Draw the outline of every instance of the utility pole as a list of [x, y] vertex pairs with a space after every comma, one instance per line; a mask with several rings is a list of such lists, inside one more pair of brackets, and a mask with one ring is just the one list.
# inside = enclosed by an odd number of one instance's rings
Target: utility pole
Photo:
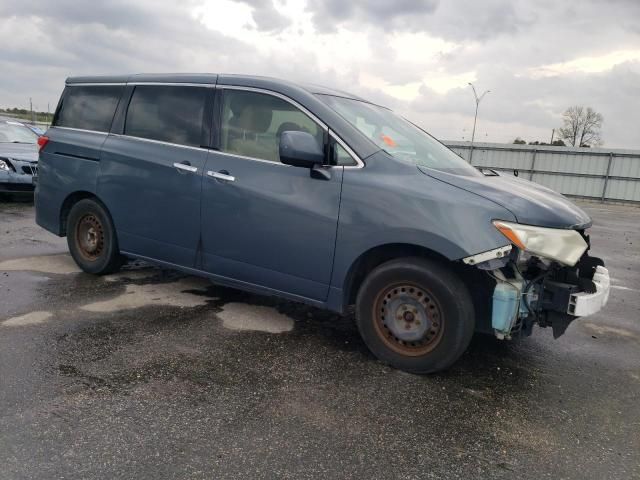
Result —
[[555, 129], [552, 129], [552, 133], [550, 143], [550, 145], [553, 145], [554, 136], [555, 132]]
[[34, 124], [35, 124], [34, 117], [32, 101], [32, 100], [31, 96], [29, 100], [30, 102], [30, 109], [31, 123]]
[[469, 161], [470, 164], [472, 162], [473, 150], [473, 146], [475, 137], [476, 125], [477, 121], [478, 109], [480, 102], [487, 93], [490, 93], [490, 90], [487, 90], [478, 97], [476, 90], [474, 86], [470, 81], [468, 84], [472, 88], [476, 104], [475, 109], [474, 123], [473, 127], [471, 143]]

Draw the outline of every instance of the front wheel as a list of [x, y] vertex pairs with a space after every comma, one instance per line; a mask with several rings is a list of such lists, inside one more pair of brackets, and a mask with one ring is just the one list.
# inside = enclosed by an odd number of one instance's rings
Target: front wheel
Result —
[[430, 373], [446, 369], [458, 359], [468, 346], [474, 331], [474, 309], [470, 295], [465, 285], [454, 273], [438, 262], [418, 257], [413, 257], [387, 262], [377, 267], [367, 276], [358, 293], [356, 304], [356, 318], [360, 333], [370, 350], [382, 361], [402, 370], [419, 374]]
[[117, 239], [114, 227], [109, 215], [102, 205], [91, 199], [82, 199], [72, 206], [67, 221], [67, 243], [71, 255], [79, 267], [85, 272], [100, 275], [114, 273], [119, 269], [123, 262], [119, 251]]

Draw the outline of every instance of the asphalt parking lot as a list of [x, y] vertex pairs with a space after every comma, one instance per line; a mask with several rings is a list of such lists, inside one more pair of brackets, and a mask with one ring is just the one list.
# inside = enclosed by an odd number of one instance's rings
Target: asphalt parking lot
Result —
[[359, 338], [352, 320], [293, 303], [214, 286], [204, 280], [135, 263], [116, 275], [99, 278], [79, 272], [66, 252], [66, 242], [34, 226], [32, 204], [0, 203], [0, 479], [179, 478], [536, 478], [640, 478], [640, 207], [584, 204], [595, 220], [592, 232], [593, 254], [604, 257], [614, 281], [609, 305], [598, 315], [573, 323], [564, 337], [554, 341], [550, 330], [535, 329], [533, 337], [507, 343], [478, 336], [460, 362], [444, 374], [421, 377], [398, 372], [377, 362]]

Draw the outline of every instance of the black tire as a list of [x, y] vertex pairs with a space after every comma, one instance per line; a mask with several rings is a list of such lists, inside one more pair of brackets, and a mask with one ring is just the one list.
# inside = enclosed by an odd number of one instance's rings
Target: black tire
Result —
[[438, 262], [420, 257], [411, 257], [387, 262], [374, 269], [365, 279], [358, 292], [356, 303], [356, 319], [361, 336], [374, 355], [383, 362], [410, 373], [425, 374], [444, 370], [453, 364], [464, 352], [468, 346], [474, 331], [475, 317], [472, 299], [465, 285], [457, 275]]
[[96, 201], [91, 199], [82, 199], [73, 205], [69, 213], [67, 221], [67, 241], [69, 250], [75, 262], [84, 272], [99, 275], [113, 273], [119, 270], [123, 263], [123, 258], [120, 254], [115, 230], [110, 216], [104, 207]]

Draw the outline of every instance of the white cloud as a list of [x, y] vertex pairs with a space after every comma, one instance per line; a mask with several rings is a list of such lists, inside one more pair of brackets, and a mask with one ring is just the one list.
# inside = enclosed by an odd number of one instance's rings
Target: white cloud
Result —
[[259, 30], [254, 19], [255, 9], [246, 4], [230, 0], [207, 0], [191, 12], [195, 18], [212, 31], [223, 34], [245, 44], [263, 55], [276, 57], [283, 62], [295, 61], [301, 55], [305, 58], [313, 57], [314, 62], [313, 66], [325, 71], [332, 69], [346, 71], [351, 70], [354, 64], [372, 57], [366, 33], [339, 28], [330, 33], [319, 33], [314, 29], [310, 13], [306, 11], [304, 2], [295, 1], [273, 5], [277, 12], [288, 21], [287, 25], [279, 31], [265, 33]]
[[620, 50], [596, 56], [583, 56], [569, 61], [550, 64], [532, 68], [528, 70], [528, 75], [535, 78], [540, 77], [563, 75], [579, 72], [584, 73], [598, 73], [610, 70], [616, 66], [631, 61], [640, 61], [640, 49], [629, 49], [625, 50]]
[[224, 35], [241, 38], [247, 35], [251, 35], [256, 28], [256, 24], [252, 15], [252, 9], [249, 5], [229, 0], [218, 0], [215, 2], [208, 2], [193, 8], [192, 15], [209, 28], [218, 32]]
[[474, 103], [467, 83], [472, 80], [480, 89], [493, 91], [481, 104], [477, 133], [489, 141], [509, 141], [518, 135], [532, 141], [546, 139], [552, 128], [559, 127], [562, 110], [573, 104], [590, 105], [605, 116], [604, 144], [614, 147], [640, 147], [640, 110], [630, 107], [638, 103], [640, 79], [640, 2], [634, 0], [588, 1], [577, 3], [572, 0], [487, 0], [481, 3], [458, 0], [320, 0], [186, 0], [182, 2], [154, 0], [106, 0], [89, 4], [81, 0], [60, 0], [44, 3], [39, 0], [3, 0], [0, 4], [0, 69], [9, 73], [0, 77], [0, 106], [26, 106], [30, 96], [39, 107], [55, 106], [66, 76], [138, 72], [201, 71], [267, 75], [337, 87], [390, 106], [441, 138], [467, 137], [473, 121]]
[[[400, 32], [391, 34], [387, 44], [394, 50], [396, 60], [420, 64], [429, 63], [437, 63], [440, 56], [453, 52], [461, 46], [460, 44], [429, 35], [425, 32]], [[387, 57], [387, 52], [384, 50], [378, 53]]]
[[453, 89], [467, 86], [469, 82], [473, 82], [477, 80], [477, 75], [475, 71], [461, 73], [459, 74], [448, 74], [443, 71], [437, 71], [424, 78], [424, 84], [432, 90], [440, 94], [444, 94]]

